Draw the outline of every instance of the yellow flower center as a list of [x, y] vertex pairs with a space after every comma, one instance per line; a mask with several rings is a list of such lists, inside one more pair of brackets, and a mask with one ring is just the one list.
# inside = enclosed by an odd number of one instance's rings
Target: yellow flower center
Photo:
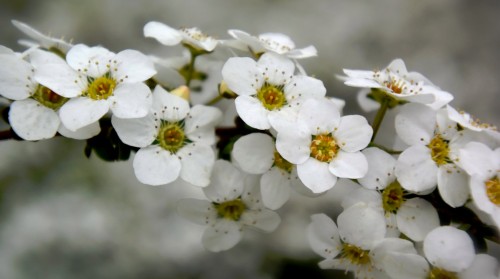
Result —
[[286, 101], [285, 95], [280, 87], [277, 87], [273, 85], [268, 84], [264, 84], [264, 85], [257, 93], [257, 97], [261, 102], [266, 109], [271, 110], [278, 109], [284, 106]]
[[331, 162], [338, 152], [339, 148], [334, 138], [331, 134], [325, 134], [321, 135], [312, 136], [312, 141], [310, 147], [310, 152], [311, 150], [310, 156], [322, 162]]
[[458, 277], [455, 273], [447, 271], [446, 270], [435, 267], [431, 269], [427, 277], [427, 279], [458, 279]]
[[274, 153], [274, 166], [275, 166], [290, 173], [291, 173], [293, 166], [293, 164], [289, 162], [285, 159], [275, 150]]
[[88, 89], [88, 96], [92, 99], [97, 100], [101, 100], [109, 98], [113, 93], [114, 89], [116, 86], [116, 81], [112, 79], [105, 76], [93, 80]]
[[159, 131], [157, 139], [161, 147], [168, 151], [172, 153], [176, 153], [179, 149], [183, 147], [186, 140], [184, 131], [182, 127], [180, 127], [178, 123], [167, 123], [163, 124]]
[[440, 135], [436, 135], [431, 141], [428, 145], [431, 151], [431, 155], [432, 159], [436, 162], [437, 165], [443, 165], [450, 162], [451, 161], [448, 157], [449, 152], [448, 141], [443, 139]]
[[500, 206], [500, 182], [497, 176], [485, 182], [486, 193], [491, 202], [497, 206]]
[[246, 208], [245, 204], [242, 202], [240, 198], [237, 199], [221, 203], [214, 203], [214, 206], [217, 212], [219, 217], [227, 219], [234, 221], [238, 221], [245, 210]]
[[394, 181], [394, 182], [387, 186], [382, 192], [382, 201], [385, 212], [389, 212], [394, 213], [399, 209], [405, 200], [403, 196], [403, 189], [398, 181]]
[[67, 102], [69, 99], [59, 95], [50, 89], [44, 86], [40, 85], [35, 92], [32, 97], [46, 107], [56, 110], [60, 108], [63, 104]]
[[362, 249], [354, 245], [349, 244], [347, 243], [343, 243], [342, 252], [342, 258], [348, 259], [352, 264], [357, 265], [363, 265], [371, 263], [371, 260], [369, 255], [369, 251], [365, 250]]
[[397, 94], [401, 94], [403, 90], [404, 84], [405, 83], [401, 80], [398, 81], [398, 80], [392, 78], [388, 81], [385, 81], [384, 84], [387, 88], [392, 90], [393, 92]]

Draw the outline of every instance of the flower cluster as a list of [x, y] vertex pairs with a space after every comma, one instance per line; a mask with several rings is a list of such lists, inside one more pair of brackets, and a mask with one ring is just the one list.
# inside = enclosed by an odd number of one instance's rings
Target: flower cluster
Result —
[[[201, 240], [206, 249], [216, 252], [230, 249], [240, 242], [246, 227], [270, 233], [280, 225], [279, 209], [296, 193], [314, 198], [334, 188], [341, 178], [351, 187], [340, 203], [343, 209], [335, 220], [323, 213], [313, 214], [306, 230], [311, 249], [325, 259], [319, 263], [320, 268], [351, 271], [359, 278], [498, 278], [497, 261], [486, 252], [486, 239], [497, 241], [500, 222], [500, 134], [494, 126], [481, 123], [469, 114], [451, 107], [453, 95], [439, 88], [418, 72], [408, 72], [402, 59], [396, 59], [381, 71], [344, 70], [345, 76], [338, 76], [346, 85], [361, 88], [357, 99], [364, 111], [378, 110], [372, 122], [360, 115], [343, 115], [343, 100], [332, 97], [321, 80], [307, 74], [298, 61], [318, 55], [315, 47], [295, 48], [294, 42], [284, 34], [266, 33], [255, 36], [240, 30], [229, 30], [230, 39], [220, 40], [202, 33], [198, 28], [176, 29], [159, 22], [149, 22], [144, 27], [144, 36], [167, 46], [182, 44], [186, 51], [178, 57], [159, 57], [128, 49], [114, 53], [101, 46], [68, 43], [42, 34], [23, 23], [14, 20], [14, 25], [34, 40], [22, 54], [0, 46], [0, 96], [7, 100], [7, 120], [14, 138], [32, 141], [48, 139], [57, 135], [87, 141], [86, 155], [95, 153], [107, 160], [127, 159], [134, 150], [133, 169], [139, 182], [154, 186], [170, 184], [180, 180], [199, 189], [207, 199], [186, 198], [178, 202], [178, 214], [206, 227]], [[391, 124], [397, 133], [385, 135], [390, 140], [381, 141], [377, 136], [387, 110], [396, 112]], [[222, 61], [204, 59], [221, 50], [234, 55]], [[119, 155], [107, 157], [102, 154], [103, 146], [114, 150]], [[235, 119], [234, 126], [221, 126], [225, 119]]]

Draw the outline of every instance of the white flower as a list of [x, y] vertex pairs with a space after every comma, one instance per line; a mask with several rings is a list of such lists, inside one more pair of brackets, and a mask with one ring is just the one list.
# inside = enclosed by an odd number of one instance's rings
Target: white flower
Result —
[[243, 31], [235, 29], [232, 29], [227, 32], [236, 40], [228, 40], [224, 42], [225, 45], [246, 51], [250, 49], [253, 53], [258, 54], [268, 51], [274, 52], [278, 54], [286, 56], [293, 59], [299, 59], [317, 56], [317, 50], [313, 45], [300, 49], [295, 48], [294, 42], [286, 35], [279, 33], [265, 33], [261, 34], [257, 37], [251, 35]]
[[[347, 77], [341, 77], [346, 85], [365, 88], [378, 89], [374, 92], [380, 92], [398, 101], [402, 101], [415, 102], [427, 104], [434, 109], [438, 109], [445, 105], [453, 99], [453, 96], [449, 93], [441, 90], [422, 75], [415, 72], [408, 72], [402, 59], [394, 59], [387, 67], [382, 70], [376, 71], [354, 70], [343, 69]], [[366, 91], [361, 91], [362, 94], [366, 94]], [[375, 99], [379, 96], [373, 96]]]
[[290, 188], [293, 188], [300, 192], [304, 192], [300, 188], [307, 189], [297, 177], [296, 167], [281, 156], [276, 149], [274, 141], [272, 137], [266, 134], [260, 133], [253, 133], [241, 137], [235, 142], [231, 153], [234, 164], [246, 172], [252, 174], [262, 174], [260, 181], [260, 189], [262, 196], [263, 204], [268, 208], [275, 210], [281, 207], [290, 198]]
[[62, 52], [64, 54], [66, 54], [72, 46], [72, 44], [67, 42], [62, 39], [53, 38], [45, 35], [38, 31], [33, 28], [25, 23], [16, 20], [12, 20], [13, 25], [36, 42], [32, 42], [20, 41], [29, 47], [32, 47], [33, 45], [37, 45], [48, 50], [53, 50], [55, 49]]
[[207, 225], [202, 238], [202, 241], [205, 248], [211, 251], [216, 252], [227, 250], [233, 247], [241, 240], [244, 227], [251, 227], [266, 232], [271, 232], [276, 229], [280, 222], [280, 218], [278, 214], [262, 206], [257, 177], [253, 175], [247, 175], [240, 171], [227, 161], [219, 160], [215, 163], [210, 185], [202, 189], [209, 200], [209, 201], [193, 199], [183, 199], [178, 204], [178, 212], [184, 217], [201, 225]]
[[132, 119], [123, 119], [113, 115], [112, 124], [121, 140], [129, 145], [141, 148], [134, 157], [133, 165], [136, 176], [141, 183], [152, 185], [162, 185], [175, 181], [178, 177], [194, 185], [203, 187], [208, 185], [210, 175], [215, 158], [214, 152], [211, 146], [215, 143], [215, 137], [214, 128], [221, 116], [221, 112], [217, 108], [198, 105], [190, 108], [188, 102], [182, 98], [169, 93], [158, 85], [153, 92], [154, 101], [152, 111], [142, 118]]
[[492, 150], [487, 146], [481, 143], [475, 142], [470, 142], [461, 149], [460, 150], [460, 164], [467, 172], [471, 176], [470, 183], [470, 189], [474, 202], [478, 208], [487, 213], [492, 217], [498, 228], [500, 228], [500, 148]]
[[418, 104], [405, 104], [396, 118], [395, 125], [397, 134], [409, 147], [400, 154], [396, 167], [396, 176], [401, 184], [406, 190], [416, 193], [428, 193], [437, 187], [442, 198], [449, 206], [456, 207], [464, 205], [469, 195], [468, 182], [468, 175], [456, 164], [458, 160], [458, 151], [467, 140], [467, 133], [457, 130], [455, 124], [451, 124], [443, 110], [437, 112], [424, 105]]
[[285, 124], [278, 129], [276, 147], [283, 158], [292, 163], [297, 165], [298, 176], [305, 185], [315, 193], [320, 193], [326, 191], [334, 186], [338, 177], [355, 179], [363, 177], [368, 169], [366, 158], [360, 151], [368, 145], [372, 135], [372, 129], [363, 116], [353, 115], [340, 117], [340, 113], [333, 102], [323, 99], [308, 99], [299, 109], [296, 122], [291, 122], [287, 128]]
[[187, 44], [199, 50], [203, 50], [209, 52], [213, 51], [218, 44], [218, 41], [212, 37], [204, 34], [197, 28], [189, 28], [175, 29], [163, 23], [159, 22], [152, 21], [147, 23], [144, 27], [144, 36], [154, 38], [159, 42], [164, 45], [171, 46], [181, 43]]
[[311, 247], [315, 253], [326, 258], [318, 264], [323, 269], [331, 268], [354, 272], [356, 278], [386, 278], [388, 277], [382, 269], [386, 259], [386, 255], [391, 252], [398, 252], [402, 254], [417, 254], [412, 243], [406, 240], [395, 238], [385, 238], [386, 231], [383, 213], [361, 203], [359, 203], [343, 211], [338, 217], [337, 222], [338, 226], [328, 217], [324, 214], [318, 214], [311, 216], [312, 220], [307, 229], [307, 236]]
[[62, 59], [46, 57], [54, 54], [47, 53], [39, 59], [46, 59], [47, 63], [42, 64], [38, 67], [35, 78], [38, 82], [64, 97], [72, 98], [60, 108], [60, 114], [61, 120], [68, 129], [73, 131], [96, 122], [111, 109], [114, 115], [121, 118], [135, 118], [145, 116], [151, 107], [151, 91], [143, 82], [156, 73], [152, 62], [143, 54], [134, 50], [125, 50], [115, 54], [102, 47], [90, 47], [80, 44], [71, 48], [66, 57], [66, 62]]
[[61, 96], [48, 88], [37, 83], [34, 78], [36, 67], [47, 60], [40, 61], [37, 54], [45, 51], [35, 50], [30, 53], [30, 63], [24, 60], [22, 56], [14, 53], [6, 54], [0, 54], [0, 95], [15, 101], [10, 105], [9, 116], [9, 122], [16, 134], [23, 139], [33, 141], [51, 138], [58, 132], [67, 137], [78, 139], [87, 139], [99, 133], [100, 129], [98, 125], [91, 125], [81, 128], [75, 132], [70, 132], [62, 125], [58, 115], [59, 108], [69, 100]]
[[487, 278], [495, 278], [497, 262], [487, 255], [475, 255], [473, 242], [466, 232], [450, 226], [443, 226], [434, 229], [425, 238], [423, 244], [423, 252], [425, 258], [419, 255], [413, 254], [404, 254], [392, 251], [386, 254], [386, 261], [383, 263], [385, 271], [394, 279], [401, 278], [413, 278], [417, 279], [436, 278], [466, 279]]
[[399, 231], [403, 233], [409, 238], [414, 241], [423, 241], [428, 232], [440, 225], [438, 213], [434, 207], [430, 203], [423, 199], [418, 197], [407, 199], [406, 194], [404, 190], [396, 179], [394, 172], [396, 161], [392, 156], [377, 148], [367, 148], [361, 152], [366, 156], [368, 163], [368, 173], [357, 181], [364, 187], [354, 191], [342, 201], [342, 206], [346, 208], [358, 202], [364, 202], [385, 213], [388, 228], [396, 229], [392, 232], [395, 236], [399, 236]]
[[474, 118], [473, 116], [468, 113], [464, 111], [458, 111], [449, 105], [448, 104], [446, 108], [448, 116], [450, 120], [457, 123], [462, 128], [477, 132], [481, 135], [483, 135], [482, 141], [486, 143], [490, 141], [492, 146], [500, 144], [500, 132], [498, 131], [496, 126], [487, 123], [483, 123], [478, 119]]
[[300, 105], [304, 100], [314, 97], [323, 97], [326, 93], [326, 89], [321, 81], [314, 78], [302, 75], [294, 75], [295, 66], [291, 60], [273, 53], [264, 53], [257, 62], [250, 58], [230, 58], [223, 67], [222, 72], [223, 79], [231, 90], [235, 92], [238, 96], [235, 100], [236, 108], [239, 115], [245, 123], [254, 128], [263, 130], [271, 127], [268, 116], [279, 115], [281, 111], [294, 109]]

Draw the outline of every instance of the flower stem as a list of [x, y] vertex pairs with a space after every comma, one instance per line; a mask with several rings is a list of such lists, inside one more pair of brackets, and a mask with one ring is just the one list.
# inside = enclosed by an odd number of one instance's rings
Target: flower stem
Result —
[[224, 98], [222, 97], [224, 96], [218, 95], [212, 99], [205, 104], [207, 106], [211, 106], [217, 103]]
[[195, 70], [195, 61], [197, 56], [198, 55], [192, 52], [194, 51], [191, 51], [191, 57], [190, 62], [188, 67], [188, 71], [186, 77], [186, 86], [189, 87], [193, 77], [193, 74]]
[[371, 143], [373, 143], [375, 139], [379, 129], [384, 117], [387, 110], [389, 106], [391, 99], [387, 98], [383, 98], [381, 105], [376, 115], [372, 125], [373, 130], [373, 134], [371, 139]]

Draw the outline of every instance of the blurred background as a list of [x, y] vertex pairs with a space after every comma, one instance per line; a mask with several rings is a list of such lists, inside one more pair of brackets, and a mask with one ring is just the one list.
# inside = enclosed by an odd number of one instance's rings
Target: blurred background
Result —
[[[181, 197], [202, 196], [198, 188], [180, 184], [152, 187], [140, 184], [132, 172], [132, 162], [107, 163], [93, 156], [88, 160], [83, 154], [85, 143], [59, 138], [38, 142], [0, 141], [0, 278], [284, 278], [292, 274], [306, 274], [311, 278], [341, 278], [343, 272], [321, 271], [316, 265], [320, 258], [311, 251], [306, 241], [304, 230], [312, 213], [324, 212], [333, 214], [339, 210], [338, 201], [342, 187], [316, 199], [292, 196], [292, 200], [279, 210], [282, 222], [278, 230], [270, 235], [249, 231], [241, 243], [230, 251], [216, 254], [207, 252], [201, 246], [202, 227], [180, 218], [175, 211], [175, 203]], [[289, 35], [299, 48], [313, 44], [320, 56], [301, 61], [307, 72], [323, 81], [330, 95], [346, 100], [345, 114], [361, 113], [355, 100], [356, 89], [347, 87], [334, 77], [344, 68], [369, 70], [384, 67], [395, 58], [402, 58], [410, 71], [420, 72], [444, 90], [454, 94], [453, 106], [467, 111], [483, 121], [499, 126], [500, 62], [500, 1], [431, 0], [413, 1], [382, 0], [378, 1], [344, 0], [256, 0], [252, 1], [228, 0], [196, 1], [134, 0], [0, 0], [0, 44], [18, 51], [24, 50], [16, 41], [26, 37], [11, 24], [12, 19], [23, 21], [44, 33], [89, 45], [102, 45], [113, 51], [131, 48], [150, 54], [180, 53], [180, 48], [168, 48], [143, 37], [142, 28], [149, 20], [161, 21], [173, 27], [198, 27], [206, 33], [221, 39], [228, 38], [227, 29], [241, 29], [255, 35], [266, 32], [280, 32]]]

